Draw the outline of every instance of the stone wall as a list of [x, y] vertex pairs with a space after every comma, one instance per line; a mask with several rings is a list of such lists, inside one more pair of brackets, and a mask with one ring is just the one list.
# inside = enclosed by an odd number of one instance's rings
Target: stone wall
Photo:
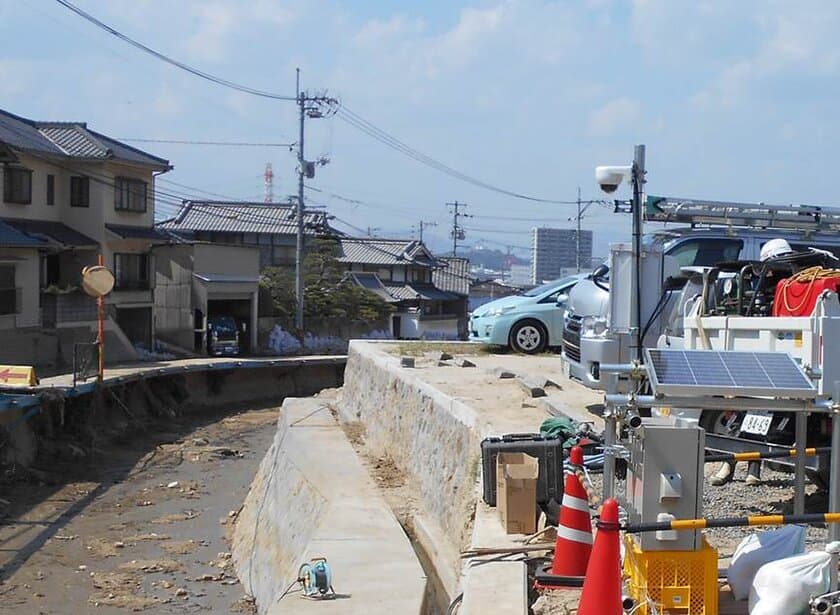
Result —
[[446, 560], [438, 563], [439, 572], [445, 579], [447, 570], [440, 570], [440, 566], [451, 566], [449, 572], [457, 577], [459, 566], [458, 551], [469, 542], [471, 521], [476, 499], [480, 460], [480, 441], [487, 429], [470, 406], [442, 393], [399, 366], [399, 359], [382, 351], [384, 342], [354, 341], [350, 345], [344, 385], [339, 400], [339, 410], [342, 421], [349, 422], [360, 421], [364, 426], [366, 444], [375, 452], [389, 455], [408, 478], [417, 495], [420, 506], [419, 516], [433, 527], [426, 528], [430, 535], [443, 540], [445, 544], [431, 545]]

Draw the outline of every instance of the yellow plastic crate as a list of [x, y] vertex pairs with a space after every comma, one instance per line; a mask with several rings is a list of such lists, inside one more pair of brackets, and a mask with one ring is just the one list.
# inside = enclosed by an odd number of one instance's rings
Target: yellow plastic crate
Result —
[[648, 597], [655, 604], [657, 612], [661, 615], [718, 615], [717, 551], [703, 539], [703, 547], [696, 551], [641, 551], [631, 535], [625, 535], [624, 575], [628, 580], [628, 591], [640, 607], [635, 613], [639, 615], [650, 615], [652, 611], [648, 602]]

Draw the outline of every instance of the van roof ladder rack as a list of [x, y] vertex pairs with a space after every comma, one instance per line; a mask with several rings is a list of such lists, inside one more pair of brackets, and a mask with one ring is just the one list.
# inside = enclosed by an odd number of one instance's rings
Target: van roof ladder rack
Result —
[[840, 231], [840, 208], [806, 205], [769, 205], [762, 203], [744, 203], [655, 196], [647, 196], [644, 215], [646, 221], [686, 223], [693, 225], [706, 225], [757, 228], [788, 229], [816, 232]]

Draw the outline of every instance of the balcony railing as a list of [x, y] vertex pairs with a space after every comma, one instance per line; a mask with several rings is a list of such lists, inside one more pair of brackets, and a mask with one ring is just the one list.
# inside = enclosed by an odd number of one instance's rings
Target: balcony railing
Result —
[[150, 284], [149, 280], [117, 278], [115, 282], [114, 290], [120, 291], [121, 290], [150, 290]]
[[77, 322], [88, 322], [97, 320], [97, 308], [95, 299], [81, 292], [73, 292], [69, 293], [41, 293], [42, 320], [45, 327], [54, 327], [60, 323]]

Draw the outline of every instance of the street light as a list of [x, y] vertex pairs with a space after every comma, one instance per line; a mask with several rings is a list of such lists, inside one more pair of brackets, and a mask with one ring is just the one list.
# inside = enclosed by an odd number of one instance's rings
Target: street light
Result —
[[598, 166], [595, 170], [595, 178], [601, 189], [607, 193], [615, 192], [624, 179], [628, 179], [631, 184], [633, 194], [631, 203], [633, 244], [633, 278], [631, 296], [635, 295], [631, 321], [633, 325], [635, 336], [635, 359], [640, 362], [642, 355], [641, 322], [641, 245], [643, 218], [643, 204], [642, 199], [645, 180], [645, 145], [635, 145], [634, 160], [631, 165], [613, 166]]

